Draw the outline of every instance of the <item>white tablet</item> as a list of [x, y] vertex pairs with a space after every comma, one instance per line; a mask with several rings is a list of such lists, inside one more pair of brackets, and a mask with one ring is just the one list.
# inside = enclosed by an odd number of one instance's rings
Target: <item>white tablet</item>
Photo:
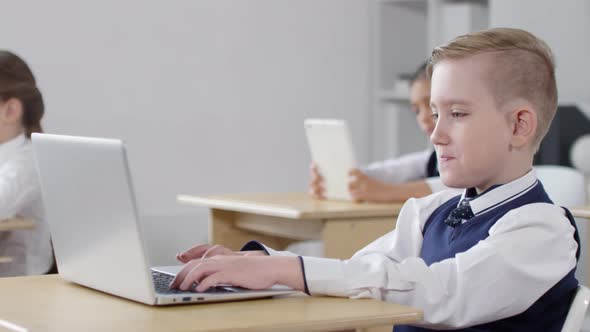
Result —
[[337, 119], [305, 119], [304, 125], [312, 159], [315, 163], [324, 180], [325, 191], [324, 196], [329, 199], [351, 200], [348, 188], [348, 173], [351, 168], [356, 167], [351, 138], [346, 121]]

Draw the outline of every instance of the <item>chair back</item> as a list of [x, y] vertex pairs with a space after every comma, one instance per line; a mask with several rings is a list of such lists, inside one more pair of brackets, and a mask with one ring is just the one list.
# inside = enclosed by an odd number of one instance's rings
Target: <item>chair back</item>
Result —
[[584, 175], [579, 171], [569, 167], [553, 165], [541, 165], [539, 166], [535, 166], [536, 173], [538, 178], [542, 183], [546, 191], [555, 204], [568, 207], [585, 206], [587, 201]]
[[572, 302], [567, 316], [561, 332], [577, 332], [581, 331], [582, 326], [584, 322], [585, 316], [588, 306], [590, 302], [590, 291], [587, 287], [580, 285]]
[[[550, 165], [535, 166], [536, 173], [538, 178], [542, 183], [549, 196], [556, 205], [567, 207], [578, 207], [587, 205], [587, 200], [586, 181], [584, 175], [579, 171], [570, 167]], [[587, 250], [588, 242], [588, 220], [580, 218], [576, 218], [576, 222], [581, 244], [581, 256], [578, 262], [576, 273], [577, 279], [585, 282], [588, 278], [588, 255]]]

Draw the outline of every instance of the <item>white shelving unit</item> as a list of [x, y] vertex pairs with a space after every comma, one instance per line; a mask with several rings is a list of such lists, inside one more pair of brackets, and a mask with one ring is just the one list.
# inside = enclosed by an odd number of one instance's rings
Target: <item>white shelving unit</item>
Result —
[[413, 73], [430, 55], [432, 48], [461, 34], [486, 28], [489, 24], [487, 1], [469, 0], [371, 0], [373, 26], [371, 39], [373, 56], [373, 107], [371, 123], [372, 147], [370, 157], [374, 160], [382, 160], [426, 148], [429, 142], [419, 128], [410, 107], [408, 88], [397, 82], [400, 75]]

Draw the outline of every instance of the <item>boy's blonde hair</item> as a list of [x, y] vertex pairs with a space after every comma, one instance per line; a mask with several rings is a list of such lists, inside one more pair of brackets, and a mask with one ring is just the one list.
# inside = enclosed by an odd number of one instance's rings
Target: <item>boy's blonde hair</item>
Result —
[[557, 109], [557, 93], [554, 58], [549, 46], [543, 41], [527, 31], [510, 28], [495, 28], [467, 34], [456, 38], [445, 45], [437, 47], [433, 50], [427, 73], [431, 76], [433, 69], [436, 64], [446, 59], [459, 59], [481, 54], [490, 54], [494, 62], [492, 66], [493, 70], [489, 74], [492, 91], [495, 97], [499, 109], [503, 109], [506, 102], [519, 98], [523, 98], [533, 105], [537, 116], [537, 128], [533, 141], [533, 147], [537, 150], [541, 141], [547, 132]]

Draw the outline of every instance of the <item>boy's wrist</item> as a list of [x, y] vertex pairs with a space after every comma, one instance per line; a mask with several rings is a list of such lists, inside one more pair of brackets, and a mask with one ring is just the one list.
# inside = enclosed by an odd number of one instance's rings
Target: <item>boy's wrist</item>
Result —
[[302, 262], [300, 262], [300, 258], [297, 256], [292, 256], [286, 257], [273, 257], [271, 258], [276, 261], [273, 264], [273, 269], [276, 274], [275, 279], [277, 284], [282, 284], [301, 291], [305, 291], [305, 284], [303, 272], [302, 267]]

